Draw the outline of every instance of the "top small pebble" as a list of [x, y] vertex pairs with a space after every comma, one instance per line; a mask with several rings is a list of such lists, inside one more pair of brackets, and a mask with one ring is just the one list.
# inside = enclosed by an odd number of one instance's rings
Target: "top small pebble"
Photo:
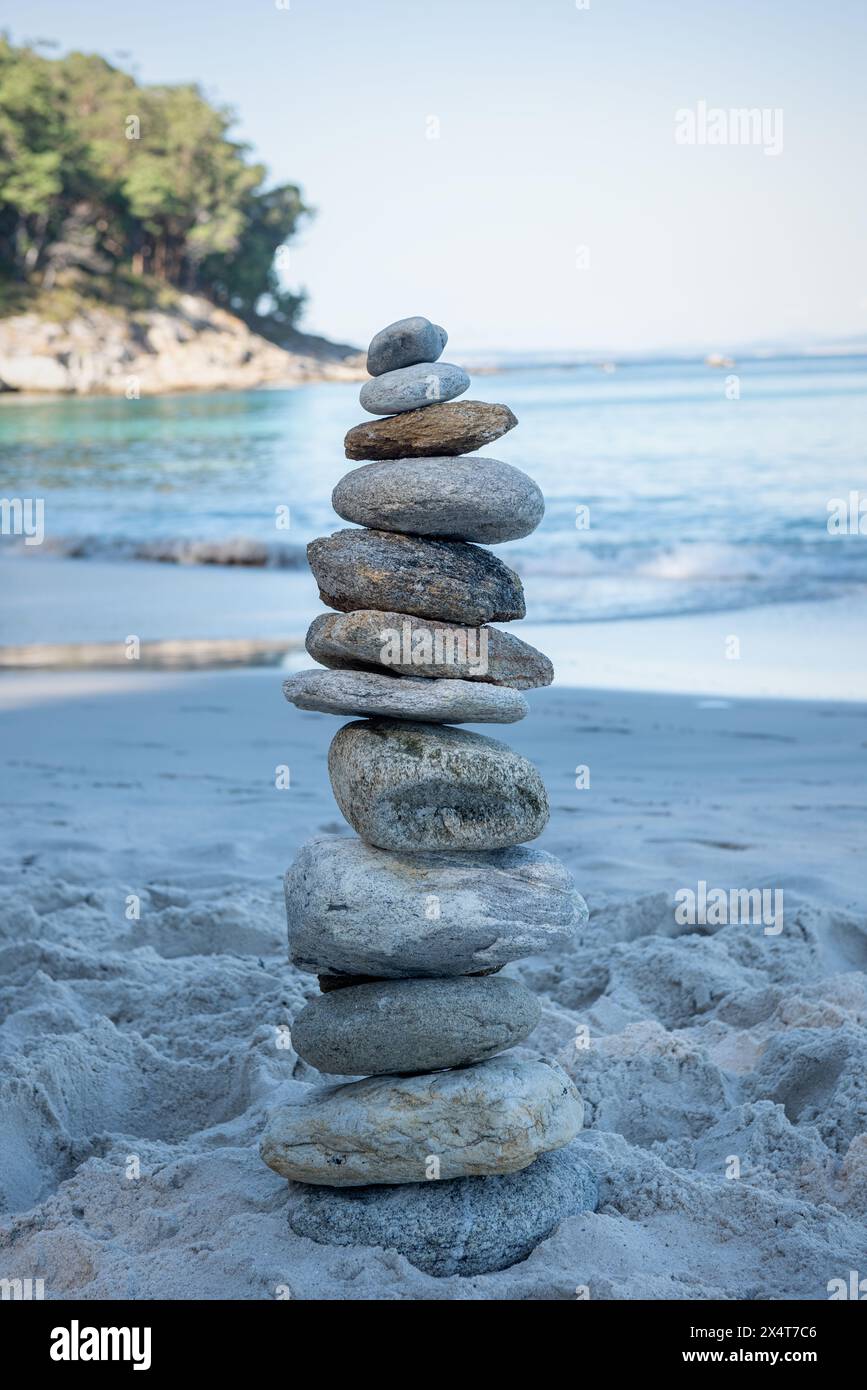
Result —
[[394, 322], [375, 335], [369, 346], [367, 360], [367, 371], [372, 376], [379, 376], [389, 371], [425, 362], [435, 362], [444, 350], [448, 337], [446, 331], [423, 317], [415, 316]]

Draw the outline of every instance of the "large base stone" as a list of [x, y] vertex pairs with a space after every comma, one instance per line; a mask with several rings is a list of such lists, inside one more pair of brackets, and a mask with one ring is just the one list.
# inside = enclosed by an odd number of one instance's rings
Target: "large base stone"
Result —
[[398, 1251], [420, 1270], [434, 1276], [473, 1276], [504, 1269], [522, 1260], [566, 1218], [595, 1210], [598, 1198], [596, 1180], [574, 1145], [543, 1155], [521, 1172], [495, 1177], [431, 1181], [397, 1187], [365, 1187], [342, 1190], [298, 1185], [299, 1198], [290, 1209], [289, 1222], [292, 1230], [321, 1244], [345, 1246], [375, 1246]]

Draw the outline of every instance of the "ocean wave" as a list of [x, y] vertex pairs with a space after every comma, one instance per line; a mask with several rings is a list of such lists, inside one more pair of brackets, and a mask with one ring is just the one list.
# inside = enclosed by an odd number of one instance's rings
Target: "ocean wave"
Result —
[[503, 557], [523, 576], [563, 580], [617, 578], [672, 584], [715, 583], [774, 583], [787, 580], [867, 581], [867, 546], [862, 551], [831, 540], [789, 536], [785, 538], [738, 542], [685, 541], [667, 545], [653, 544], [629, 537], [620, 543], [583, 543], [575, 548], [557, 545], [546, 551], [530, 548], [523, 541]]
[[[559, 532], [549, 536], [498, 548], [498, 554], [523, 580], [534, 619], [546, 622], [587, 622], [742, 609], [783, 602], [831, 599], [867, 586], [867, 547], [848, 545], [829, 539], [797, 537], [751, 539], [741, 542], [690, 540], [654, 544], [634, 535], [617, 540], [571, 542]], [[112, 535], [46, 536], [41, 547], [25, 547], [22, 537], [4, 538], [3, 551], [17, 555], [42, 553], [67, 559], [121, 562], [137, 561], [189, 567], [241, 568], [306, 573], [306, 549], [302, 542], [265, 542], [247, 535], [190, 538], [170, 535], [143, 540], [121, 534]]]
[[517, 570], [532, 598], [532, 614], [539, 621], [560, 622], [659, 617], [685, 613], [724, 611], [795, 601], [822, 601], [860, 590], [867, 584], [867, 549], [826, 541], [790, 537], [783, 541], [711, 542], [700, 540], [657, 546], [630, 541], [569, 549], [560, 546], [546, 554], [517, 548], [505, 559]]
[[750, 546], [703, 542], [698, 544], [681, 545], [666, 549], [638, 563], [635, 571], [652, 579], [690, 582], [699, 580], [742, 581], [762, 578], [767, 576], [769, 558], [768, 547], [759, 548]]
[[266, 543], [244, 536], [215, 539], [195, 539], [180, 537], [156, 538], [146, 541], [120, 536], [83, 535], [62, 537], [46, 537], [40, 547], [28, 548], [21, 537], [7, 538], [5, 548], [13, 552], [39, 551], [66, 558], [88, 560], [133, 560], [192, 566], [197, 565], [285, 569], [300, 569], [306, 565], [306, 549], [303, 545], [277, 542]]

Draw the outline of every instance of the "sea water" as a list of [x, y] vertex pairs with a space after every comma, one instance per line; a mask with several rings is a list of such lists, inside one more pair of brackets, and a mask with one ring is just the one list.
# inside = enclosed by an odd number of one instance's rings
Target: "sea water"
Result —
[[[700, 362], [636, 362], [610, 369], [570, 364], [476, 375], [468, 397], [508, 403], [520, 426], [482, 451], [528, 470], [546, 494], [546, 516], [534, 535], [496, 548], [521, 575], [534, 622], [572, 623], [736, 609], [793, 601], [814, 601], [867, 592], [867, 535], [831, 524], [837, 507], [867, 496], [867, 359], [856, 356], [751, 360], [716, 369]], [[152, 594], [153, 636], [248, 635], [301, 632], [319, 604], [303, 558], [307, 540], [343, 525], [330, 508], [331, 489], [351, 464], [342, 450], [344, 432], [362, 419], [357, 383], [321, 383], [294, 389], [144, 398], [0, 399], [0, 498], [43, 504], [43, 541], [17, 534], [11, 512], [0, 541], [0, 578], [5, 594], [0, 641], [110, 640], [124, 625], [123, 588]], [[217, 588], [204, 572], [223, 572]]]

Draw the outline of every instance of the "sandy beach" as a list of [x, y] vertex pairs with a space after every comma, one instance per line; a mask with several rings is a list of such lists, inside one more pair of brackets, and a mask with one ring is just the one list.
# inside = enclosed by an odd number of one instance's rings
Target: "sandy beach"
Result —
[[[863, 864], [867, 707], [859, 703], [568, 688], [530, 692], [531, 716], [497, 734], [536, 762], [551, 793], [552, 820], [538, 843], [569, 863], [592, 915], [575, 948], [507, 967], [541, 996], [543, 1020], [522, 1051], [556, 1056], [576, 1080], [588, 1110], [581, 1144], [602, 1185], [599, 1212], [568, 1220], [521, 1265], [475, 1279], [427, 1277], [392, 1250], [327, 1248], [290, 1233], [286, 1218], [292, 1192], [256, 1155], [266, 1112], [318, 1078], [280, 1039], [316, 981], [287, 964], [280, 873], [304, 838], [318, 831], [349, 833], [330, 797], [324, 757], [339, 720], [297, 711], [283, 701], [276, 669], [213, 673], [134, 670], [5, 674], [0, 681], [3, 745], [2, 1080], [0, 1084], [2, 1275], [44, 1278], [46, 1298], [571, 1299], [586, 1285], [593, 1299], [827, 1299], [827, 1282], [863, 1264], [867, 1210], [867, 987], [867, 926]], [[680, 925], [675, 896], [702, 883], [710, 888], [783, 890], [782, 930], [759, 923]], [[277, 765], [289, 765], [290, 787], [275, 787]], [[589, 769], [589, 786], [576, 787], [577, 768]]]
[[[291, 1321], [245, 1331], [262, 1302], [596, 1302], [633, 1335], [604, 1345], [612, 1367], [744, 1362], [829, 1364], [846, 1353], [846, 1330], [819, 1303], [867, 1300], [867, 305], [859, 289], [867, 214], [857, 113], [867, 41], [863, 4], [659, 7], [639, 4], [314, 4], [139, 6], [35, 0], [0, 40], [0, 431], [0, 1300], [50, 1305], [24, 1322], [37, 1367], [50, 1360], [121, 1362], [203, 1378], [231, 1346], [277, 1357], [297, 1331]], [[197, 1301], [227, 1308], [220, 1332], [189, 1330]], [[652, 1336], [632, 1330], [645, 1302]]]

